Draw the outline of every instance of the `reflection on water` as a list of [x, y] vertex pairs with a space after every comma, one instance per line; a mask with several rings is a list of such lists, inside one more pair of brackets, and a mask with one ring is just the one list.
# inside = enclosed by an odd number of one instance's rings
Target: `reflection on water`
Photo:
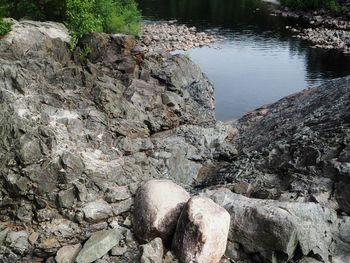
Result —
[[217, 44], [218, 48], [203, 48], [193, 49], [188, 52], [192, 60], [198, 64], [214, 84], [217, 108], [217, 117], [222, 120], [227, 120], [239, 117], [246, 112], [265, 104], [271, 103], [282, 97], [307, 87], [317, 85], [329, 79], [344, 76], [350, 73], [350, 57], [335, 51], [329, 51], [310, 48], [308, 44], [292, 37], [285, 28], [288, 25], [295, 25], [296, 21], [269, 15], [267, 5], [257, 0], [138, 0], [145, 19], [154, 21], [175, 19], [182, 23], [212, 32], [217, 35], [220, 40]]

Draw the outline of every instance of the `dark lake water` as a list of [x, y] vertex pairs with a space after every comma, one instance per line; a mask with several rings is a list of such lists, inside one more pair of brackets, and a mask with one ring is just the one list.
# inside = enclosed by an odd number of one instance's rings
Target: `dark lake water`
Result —
[[221, 120], [228, 120], [238, 118], [248, 111], [252, 110], [262, 105], [271, 103], [285, 96], [311, 86], [318, 85], [330, 79], [350, 74], [350, 56], [337, 52], [311, 48], [308, 42], [302, 41], [295, 38], [286, 30], [286, 26], [295, 25], [298, 21], [275, 16], [271, 16], [266, 4], [257, 0], [139, 0], [139, 6], [146, 21], [164, 21], [176, 19], [178, 23], [197, 27], [198, 29], [212, 32], [220, 39], [214, 48], [197, 48], [186, 52], [194, 62], [198, 64], [212, 82], [215, 88], [217, 118]]

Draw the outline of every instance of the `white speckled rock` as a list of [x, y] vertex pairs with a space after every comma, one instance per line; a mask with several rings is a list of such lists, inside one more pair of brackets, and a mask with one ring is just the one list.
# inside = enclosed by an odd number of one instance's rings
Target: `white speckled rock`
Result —
[[230, 223], [230, 215], [225, 209], [215, 203], [209, 198], [196, 196], [190, 199], [184, 208], [181, 214], [173, 241], [173, 249], [175, 253], [183, 263], [218, 263], [224, 254], [226, 247]]
[[176, 224], [183, 207], [190, 197], [190, 195], [181, 187], [169, 180], [150, 180], [138, 189], [134, 202], [134, 230], [137, 237], [141, 242], [148, 242], [159, 236], [164, 240], [169, 240], [173, 234], [176, 227]]

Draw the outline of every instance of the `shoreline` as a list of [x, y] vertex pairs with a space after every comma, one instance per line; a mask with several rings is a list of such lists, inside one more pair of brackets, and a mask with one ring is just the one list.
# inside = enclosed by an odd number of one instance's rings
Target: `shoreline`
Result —
[[313, 47], [317, 48], [338, 50], [346, 54], [350, 54], [350, 21], [344, 16], [331, 16], [330, 12], [320, 11], [307, 12], [299, 11], [293, 11], [287, 8], [283, 7], [273, 10], [271, 14], [281, 16], [283, 17], [296, 19], [304, 24], [304, 26], [287, 26], [286, 28], [296, 37], [303, 40], [306, 40], [312, 43]]

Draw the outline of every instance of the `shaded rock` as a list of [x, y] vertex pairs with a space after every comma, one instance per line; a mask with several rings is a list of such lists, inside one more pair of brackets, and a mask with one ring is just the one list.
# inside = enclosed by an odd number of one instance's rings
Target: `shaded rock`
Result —
[[59, 263], [74, 263], [76, 258], [82, 247], [81, 244], [75, 244], [77, 245], [65, 246], [59, 249], [55, 257], [56, 262]]
[[173, 252], [169, 251], [164, 255], [163, 259], [163, 263], [177, 263], [179, 262], [172, 253]]
[[192, 197], [184, 207], [178, 222], [172, 246], [175, 253], [177, 255], [181, 262], [218, 263], [224, 254], [226, 247], [230, 223], [230, 216], [225, 209], [214, 203], [211, 199], [197, 196], [198, 197]]
[[130, 198], [125, 200], [112, 204], [112, 210], [114, 214], [115, 215], [119, 215], [127, 211], [129, 211], [134, 202], [132, 198]]
[[156, 238], [150, 242], [146, 244], [141, 246], [142, 254], [141, 259], [141, 263], [162, 263], [163, 261], [163, 256], [164, 252], [162, 240], [161, 238]]
[[122, 237], [122, 235], [118, 229], [114, 229], [110, 230], [104, 230], [94, 233], [88, 240], [84, 245], [82, 249], [79, 253], [76, 259], [76, 263], [89, 263], [94, 261], [102, 257], [118, 243]]
[[181, 187], [169, 180], [151, 180], [141, 186], [136, 193], [135, 199], [133, 225], [136, 236], [143, 242], [148, 242], [157, 237], [160, 237], [164, 240], [169, 240], [174, 232], [178, 218], [184, 205], [190, 197], [188, 193]]

